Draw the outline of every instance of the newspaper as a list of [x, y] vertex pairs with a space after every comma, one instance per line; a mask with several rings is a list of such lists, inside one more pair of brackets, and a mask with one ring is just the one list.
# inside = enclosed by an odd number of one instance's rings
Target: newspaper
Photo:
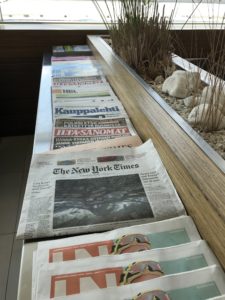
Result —
[[218, 262], [204, 241], [199, 241], [178, 246], [161, 249], [125, 254], [118, 256], [104, 256], [87, 259], [40, 265], [40, 261], [36, 260], [34, 267], [36, 270], [35, 280], [31, 280], [34, 282], [34, 290], [36, 290], [36, 299], [40, 299], [49, 297], [52, 298], [64, 295], [67, 288], [70, 284], [73, 284], [73, 290], [70, 289], [70, 294], [74, 295], [109, 287], [127, 285], [169, 275], [188, 271], [206, 267], [212, 265], [218, 264]]
[[38, 243], [36, 253], [33, 265], [34, 274], [33, 277], [33, 281], [36, 282], [37, 268], [45, 265], [80, 259], [85, 259], [96, 256], [129, 253], [172, 246], [187, 243], [201, 239], [191, 218], [186, 216], [180, 217], [158, 222], [121, 228], [110, 232], [73, 237], [55, 240], [51, 240]]
[[[77, 98], [81, 98], [108, 97], [116, 97], [109, 84], [107, 83], [103, 83], [105, 84], [88, 85], [82, 86], [75, 86], [53, 87], [52, 90], [52, 100], [56, 102], [69, 100], [70, 101]], [[118, 98], [117, 101], [119, 101]]]
[[81, 144], [90, 143], [102, 140], [112, 139], [125, 136], [131, 136], [137, 134], [135, 130], [129, 120], [125, 118], [110, 118], [105, 119], [91, 118], [66, 118], [64, 119], [55, 119], [53, 130], [52, 141], [52, 149], [58, 149], [64, 147], [72, 146]]
[[[60, 300], [106, 300], [156, 300], [199, 300], [199, 299], [203, 300], [210, 299], [225, 294], [225, 277], [221, 268], [216, 265], [204, 268], [179, 274], [156, 278], [156, 279], [128, 285], [126, 285], [119, 287], [110, 287], [103, 290], [101, 289], [76, 295], [71, 295], [68, 287], [64, 292], [64, 296], [60, 296], [55, 299]], [[49, 295], [47, 298], [40, 298], [44, 300], [49, 299]]]
[[52, 78], [52, 86], [54, 87], [73, 86], [83, 86], [98, 85], [105, 84], [106, 82], [106, 78], [103, 76], [86, 76], [84, 77], [68, 77], [56, 78]]
[[[52, 108], [53, 106], [53, 118], [68, 117], [90, 117], [101, 118], [110, 117], [127, 116], [128, 117], [120, 101], [115, 97], [102, 97], [104, 98], [97, 97], [92, 98], [74, 99], [61, 98], [59, 102], [53, 99]], [[54, 95], [51, 96], [54, 98]]]
[[71, 62], [81, 60], [96, 60], [96, 58], [92, 55], [86, 56], [88, 55], [83, 56], [85, 55], [75, 55], [77, 56], [72, 55], [70, 56], [60, 56], [62, 57], [52, 56], [51, 58], [51, 62], [52, 64], [57, 63], [55, 64], [60, 63], [65, 61], [69, 61]]
[[86, 60], [82, 59], [84, 60], [70, 61], [52, 62], [52, 77], [74, 77], [79, 76], [77, 77], [86, 76], [91, 76], [102, 75], [102, 71], [99, 64], [98, 64], [96, 60], [92, 59]]
[[53, 55], [56, 56], [62, 56], [77, 55], [81, 55], [79, 54], [86, 55], [91, 55], [92, 53], [92, 52], [88, 45], [62, 45], [60, 46], [53, 46]]
[[187, 216], [183, 216], [162, 221], [116, 229], [110, 232], [93, 234], [79, 236], [39, 242], [37, 246], [37, 257], [40, 264], [50, 264], [54, 262], [59, 262], [82, 259], [104, 255], [114, 255], [167, 247], [183, 244], [201, 239], [191, 218]]
[[79, 68], [85, 66], [87, 66], [87, 68], [100, 69], [100, 64], [99, 64], [94, 56], [86, 57], [88, 56], [81, 56], [79, 57], [72, 57], [56, 58], [52, 57], [51, 62], [52, 69], [53, 73], [53, 77], [65, 77], [63, 76], [59, 76], [56, 74], [54, 74], [55, 70], [60, 70], [64, 72], [64, 69], [67, 69], [68, 71], [68, 67], [72, 67], [71, 68], [70, 70]]
[[136, 148], [95, 150], [72, 153], [42, 154], [33, 155], [18, 229], [17, 237], [26, 239], [47, 236], [102, 231], [109, 230], [117, 227], [169, 218], [185, 214], [185, 210], [151, 140]]
[[88, 64], [92, 62], [95, 64], [97, 62], [96, 58], [92, 55], [88, 56], [84, 56], [80, 55], [81, 56], [76, 56], [58, 57], [52, 56], [51, 59], [51, 65], [54, 66], [62, 64], [67, 64], [68, 62], [70, 63], [77, 64], [77, 63], [79, 64], [83, 62], [88, 63]]
[[135, 135], [134, 136], [130, 136], [112, 139], [110, 140], [105, 140], [84, 144], [68, 147], [52, 150], [45, 152], [47, 154], [54, 154], [59, 153], [74, 152], [85, 151], [93, 149], [98, 149], [117, 148], [132, 147], [136, 147], [142, 144], [142, 142], [139, 136]]

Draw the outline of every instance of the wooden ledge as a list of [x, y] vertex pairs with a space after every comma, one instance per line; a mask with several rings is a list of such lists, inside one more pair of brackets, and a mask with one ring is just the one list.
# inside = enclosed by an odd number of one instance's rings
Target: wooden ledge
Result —
[[134, 77], [127, 67], [119, 61], [114, 53], [99, 36], [88, 36], [88, 43], [97, 59], [101, 62], [104, 71], [112, 87], [124, 106], [139, 135], [143, 141], [151, 138], [186, 208], [188, 213], [193, 219], [203, 239], [207, 241], [224, 268], [225, 266], [225, 175], [203, 152], [189, 137], [182, 129], [149, 94], [141, 85], [138, 79]]

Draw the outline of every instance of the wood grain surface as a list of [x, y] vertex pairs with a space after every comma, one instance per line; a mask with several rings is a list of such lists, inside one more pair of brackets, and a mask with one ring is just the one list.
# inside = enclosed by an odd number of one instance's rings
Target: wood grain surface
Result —
[[140, 84], [138, 80], [118, 61], [112, 50], [105, 46], [105, 44], [99, 36], [88, 36], [88, 42], [94, 53], [101, 63], [104, 71], [112, 87], [124, 106], [140, 137], [145, 141], [151, 138], [179, 194], [188, 213], [193, 219], [203, 239], [207, 241], [224, 268], [225, 268], [225, 175], [216, 166], [200, 149], [181, 128], [159, 105], [146, 91]]

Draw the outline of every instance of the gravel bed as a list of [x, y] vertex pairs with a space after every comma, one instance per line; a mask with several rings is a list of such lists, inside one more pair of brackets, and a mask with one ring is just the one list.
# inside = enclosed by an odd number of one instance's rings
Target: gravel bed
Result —
[[[225, 129], [221, 130], [208, 132], [204, 132], [202, 131], [197, 127], [190, 124], [196, 131], [224, 160], [225, 158]], [[183, 100], [172, 97], [163, 93], [162, 93], [161, 89], [162, 85], [159, 84], [157, 85], [150, 83], [149, 83], [156, 92], [177, 112], [182, 118], [188, 122], [187, 118], [191, 110], [191, 108], [187, 108], [184, 104]]]

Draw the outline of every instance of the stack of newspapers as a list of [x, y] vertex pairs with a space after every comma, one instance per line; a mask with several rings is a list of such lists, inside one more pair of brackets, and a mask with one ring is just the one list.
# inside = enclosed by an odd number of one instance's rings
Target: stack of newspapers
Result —
[[55, 237], [62, 237], [54, 240], [39, 241], [33, 254], [32, 273], [32, 291], [29, 299], [35, 300], [58, 299], [111, 300], [183, 300], [216, 299], [225, 293], [225, 277], [219, 263], [205, 242], [201, 239], [191, 218], [187, 216], [184, 207], [162, 162], [151, 140], [142, 144], [122, 104], [115, 94], [108, 82], [101, 67], [87, 46], [61, 46], [53, 48], [52, 67], [52, 118], [53, 122], [52, 149], [46, 152], [33, 155], [17, 233], [17, 237], [28, 240]]
[[33, 257], [32, 300], [47, 299], [66, 299], [103, 300], [107, 299], [114, 300], [185, 300], [220, 299], [215, 297], [225, 294], [225, 276], [217, 260], [207, 245], [205, 241], [201, 240], [197, 231], [190, 217], [185, 216], [158, 222], [121, 228], [110, 232], [86, 235], [50, 241], [39, 242]]
[[113, 91], [102, 72], [101, 68], [94, 57], [95, 56], [60, 56], [52, 57], [52, 97], [53, 119], [54, 125], [52, 137], [52, 149], [59, 149], [59, 148], [115, 138], [135, 135], [136, 133], [121, 103]]

